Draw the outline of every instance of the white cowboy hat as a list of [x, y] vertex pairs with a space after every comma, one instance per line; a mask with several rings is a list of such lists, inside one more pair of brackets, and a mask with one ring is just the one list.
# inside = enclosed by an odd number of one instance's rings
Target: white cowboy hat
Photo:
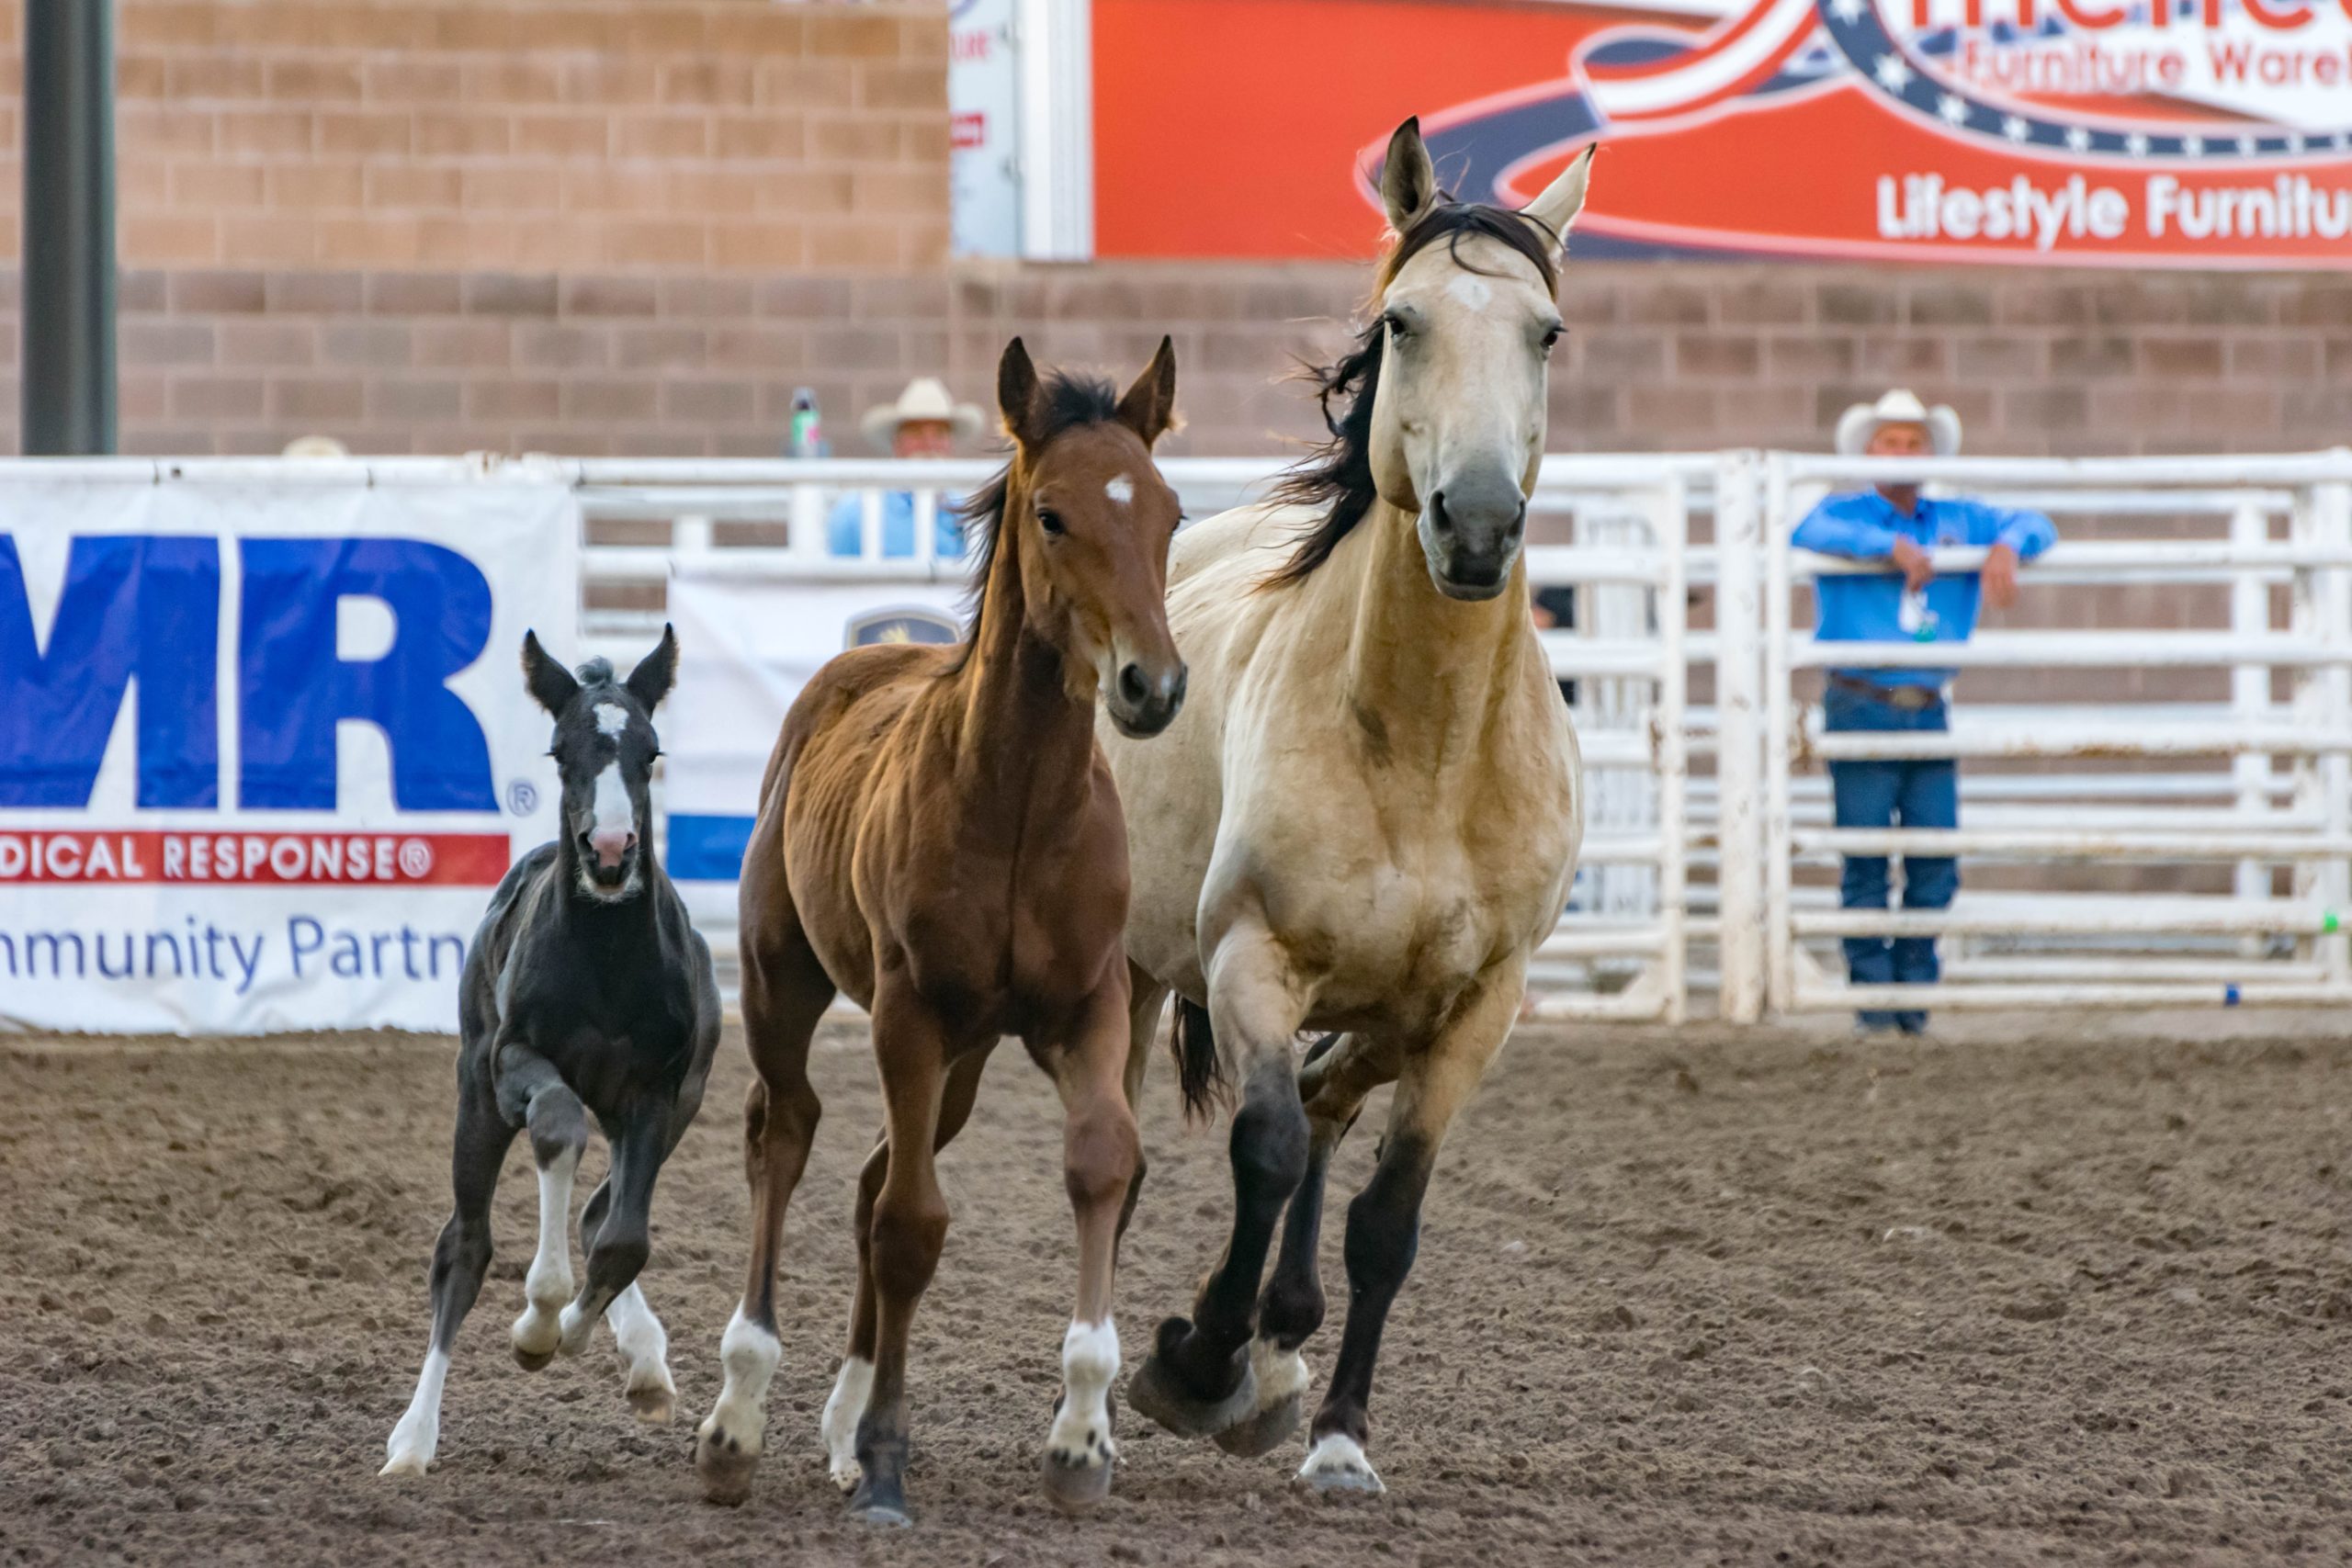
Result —
[[1955, 457], [1961, 449], [1962, 425], [1956, 412], [1947, 404], [1929, 408], [1910, 389], [1896, 389], [1887, 392], [1874, 403], [1853, 404], [1840, 417], [1836, 427], [1835, 446], [1839, 456], [1861, 456], [1879, 427], [1892, 423], [1917, 423], [1928, 429], [1932, 453], [1938, 457]]
[[875, 446], [887, 452], [891, 448], [899, 426], [910, 421], [936, 421], [947, 423], [957, 438], [968, 438], [982, 427], [983, 416], [977, 405], [955, 402], [947, 387], [938, 378], [925, 377], [911, 381], [895, 403], [869, 408], [860, 421], [861, 428]]

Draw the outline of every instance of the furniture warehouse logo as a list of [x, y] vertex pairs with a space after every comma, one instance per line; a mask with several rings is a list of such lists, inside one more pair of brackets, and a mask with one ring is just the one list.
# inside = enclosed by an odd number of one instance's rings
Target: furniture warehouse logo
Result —
[[[1440, 168], [1464, 197], [1521, 204], [1585, 143], [1607, 143], [1586, 224], [1612, 245], [1860, 257], [2221, 266], [2352, 265], [2352, 0], [1755, 0], [1696, 32], [1679, 19], [1599, 26], [1577, 41], [1561, 78], [1467, 103], [1423, 122]], [[1375, 200], [1380, 143], [1359, 158], [1359, 184]]]

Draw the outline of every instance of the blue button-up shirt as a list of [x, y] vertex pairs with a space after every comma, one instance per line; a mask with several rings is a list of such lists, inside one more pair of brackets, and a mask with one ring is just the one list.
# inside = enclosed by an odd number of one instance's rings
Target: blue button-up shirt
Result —
[[[880, 497], [880, 542], [884, 558], [910, 558], [914, 554], [914, 496], [909, 491], [885, 491]], [[829, 552], [835, 557], [859, 557], [862, 553], [863, 494], [853, 491], [838, 499], [828, 518]], [[963, 531], [956, 511], [956, 498], [940, 496], [935, 519], [935, 556], [942, 558], [960, 558], [964, 548]]]
[[[1888, 559], [1899, 536], [1922, 547], [2007, 545], [2021, 560], [2030, 560], [2056, 541], [2056, 530], [2047, 515], [1962, 499], [1921, 497], [1907, 517], [1875, 491], [1827, 497], [1796, 527], [1792, 543], [1802, 549], [1865, 560]], [[1917, 632], [1902, 626], [1903, 576], [1891, 574], [1823, 576], [1815, 581], [1816, 641], [1965, 641], [1973, 632], [1979, 610], [1980, 581], [1978, 573], [1938, 573], [1924, 591], [1926, 616]], [[1957, 672], [1951, 669], [1840, 670], [1834, 671], [1886, 685], [1904, 684], [1940, 687]]]

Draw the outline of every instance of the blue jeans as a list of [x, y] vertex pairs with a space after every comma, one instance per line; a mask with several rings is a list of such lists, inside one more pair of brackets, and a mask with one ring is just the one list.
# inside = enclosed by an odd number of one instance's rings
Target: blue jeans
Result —
[[[1953, 760], [1850, 761], [1830, 762], [1836, 825], [1839, 828], [1954, 829], [1957, 825], [1957, 774]], [[1933, 984], [1940, 974], [1933, 938], [1848, 937], [1844, 942], [1850, 981], [1857, 985]], [[1833, 684], [1825, 694], [1825, 728], [1830, 731], [1947, 731], [1948, 707], [1940, 699], [1920, 708], [1898, 707], [1889, 701]], [[1903, 906], [1905, 909], [1941, 909], [1949, 906], [1959, 886], [1957, 863], [1951, 857], [1905, 856]], [[1843, 872], [1840, 900], [1847, 908], [1886, 908], [1889, 892], [1889, 862], [1885, 856], [1847, 856]], [[1918, 1030], [1926, 1025], [1925, 1012], [1870, 1010], [1858, 1015], [1864, 1027]]]

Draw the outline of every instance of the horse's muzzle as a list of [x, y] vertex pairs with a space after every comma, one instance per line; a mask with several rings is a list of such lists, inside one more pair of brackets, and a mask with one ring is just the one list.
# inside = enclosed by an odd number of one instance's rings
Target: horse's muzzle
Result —
[[585, 890], [594, 897], [606, 899], [619, 899], [633, 894], [638, 872], [638, 837], [633, 830], [601, 829], [579, 834], [579, 856], [581, 875]]
[[1446, 597], [1471, 602], [1492, 600], [1506, 586], [1524, 533], [1527, 502], [1515, 483], [1499, 472], [1493, 476], [1466, 475], [1430, 497], [1419, 529], [1432, 582]]
[[1187, 667], [1180, 661], [1151, 671], [1134, 660], [1122, 665], [1105, 698], [1105, 706], [1119, 732], [1131, 738], [1147, 738], [1159, 734], [1174, 720], [1182, 706], [1188, 678]]

